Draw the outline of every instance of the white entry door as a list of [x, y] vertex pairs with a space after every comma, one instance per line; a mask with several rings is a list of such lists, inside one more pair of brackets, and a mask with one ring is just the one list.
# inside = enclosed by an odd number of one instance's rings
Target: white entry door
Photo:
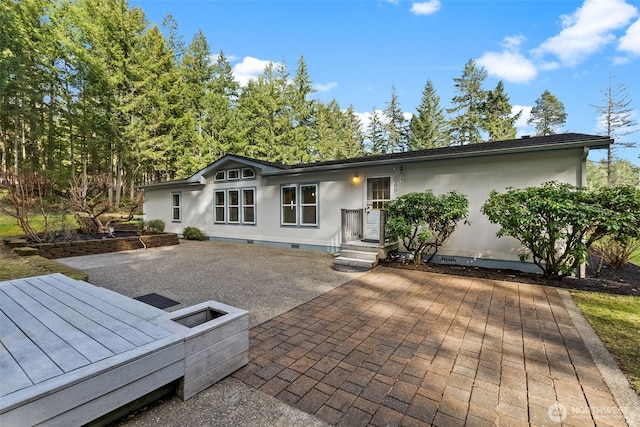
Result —
[[365, 240], [379, 241], [380, 237], [380, 210], [383, 209], [387, 202], [391, 200], [391, 177], [371, 177], [367, 178], [366, 193], [365, 224]]

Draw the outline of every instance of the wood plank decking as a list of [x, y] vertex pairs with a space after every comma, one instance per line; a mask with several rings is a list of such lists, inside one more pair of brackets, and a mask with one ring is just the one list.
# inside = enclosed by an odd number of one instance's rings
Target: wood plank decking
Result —
[[184, 376], [184, 354], [183, 335], [159, 321], [167, 312], [108, 290], [74, 280], [60, 274], [0, 282], [0, 426], [36, 425], [79, 425], [95, 419]]

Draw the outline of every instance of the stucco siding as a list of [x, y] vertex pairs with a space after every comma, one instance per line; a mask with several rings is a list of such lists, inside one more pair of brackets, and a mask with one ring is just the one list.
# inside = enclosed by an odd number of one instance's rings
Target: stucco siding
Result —
[[[584, 168], [584, 153], [582, 148], [435, 160], [397, 162], [392, 164], [363, 167], [358, 166], [315, 172], [263, 175], [257, 168], [255, 178], [215, 183], [210, 175], [199, 185], [146, 189], [144, 211], [146, 220], [157, 218], [165, 220], [167, 231], [182, 233], [186, 226], [199, 227], [209, 238], [239, 241], [252, 241], [257, 244], [268, 243], [334, 250], [341, 246], [341, 209], [360, 209], [366, 207], [366, 178], [371, 177], [388, 176], [391, 180], [391, 198], [410, 192], [432, 189], [437, 195], [457, 189], [469, 198], [469, 225], [460, 224], [448, 244], [440, 250], [442, 255], [514, 261], [518, 259], [520, 244], [513, 238], [496, 238], [498, 227], [490, 223], [480, 210], [491, 190], [503, 191], [508, 187], [522, 188], [553, 180], [579, 185], [583, 184]], [[286, 185], [317, 184], [318, 226], [282, 225], [281, 188]], [[214, 222], [214, 192], [218, 190], [240, 189], [255, 188], [255, 224], [222, 224]], [[181, 193], [182, 217], [180, 222], [171, 221], [171, 195], [174, 191]]]
[[525, 155], [510, 155], [472, 159], [438, 161], [425, 164], [410, 164], [405, 167], [398, 185], [400, 194], [431, 189], [438, 195], [456, 189], [469, 198], [469, 217], [470, 225], [459, 224], [447, 245], [440, 250], [442, 255], [462, 256], [473, 258], [488, 258], [508, 260], [517, 260], [522, 245], [515, 239], [506, 237], [497, 239], [496, 234], [499, 227], [490, 223], [480, 210], [492, 190], [503, 192], [509, 187], [520, 188], [539, 185], [547, 181], [555, 180], [576, 185], [580, 184], [581, 166], [581, 150], [573, 150], [573, 152], [553, 153], [548, 152], [532, 153]]

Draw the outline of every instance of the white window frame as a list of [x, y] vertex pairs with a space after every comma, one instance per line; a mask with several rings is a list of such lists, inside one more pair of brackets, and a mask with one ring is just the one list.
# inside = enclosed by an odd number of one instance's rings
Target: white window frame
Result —
[[[225, 190], [214, 190], [214, 223], [222, 224], [226, 223], [226, 218], [227, 220], [226, 213], [227, 213], [226, 202], [227, 198]], [[222, 205], [217, 204], [218, 199], [217, 198], [217, 194], [222, 194]], [[218, 209], [221, 209], [223, 219], [219, 219], [218, 214]]]
[[[257, 205], [256, 196], [257, 192], [255, 187], [239, 187], [237, 188], [231, 188], [214, 190], [213, 205], [213, 216], [214, 224], [245, 225], [255, 225], [257, 220]], [[251, 191], [253, 195], [253, 204], [245, 204], [244, 195], [245, 191]], [[245, 208], [253, 208], [253, 221], [246, 221]], [[238, 196], [238, 204], [231, 204], [231, 200], [230, 193], [236, 192]], [[238, 220], [232, 221], [232, 209], [237, 209], [237, 216]], [[217, 204], [219, 194], [222, 195], [223, 204]], [[221, 210], [223, 218], [221, 219], [217, 213]]]
[[[297, 185], [293, 184], [294, 185], [282, 185], [280, 193], [281, 199], [281, 226], [298, 226], [298, 189]], [[293, 189], [294, 200], [288, 204], [285, 205], [284, 200], [284, 195], [285, 189]], [[285, 209], [295, 209], [295, 217], [294, 222], [285, 222]]]
[[[240, 223], [241, 219], [241, 208], [240, 189], [228, 189], [227, 192], [227, 223], [232, 224], [236, 224]], [[236, 204], [231, 203], [232, 200], [231, 193], [236, 193]], [[234, 208], [236, 211], [236, 220], [232, 220], [232, 211]]]
[[242, 171], [242, 179], [255, 179], [256, 175], [254, 170], [251, 168], [243, 168]]
[[[256, 224], [256, 188], [241, 188], [241, 196], [242, 222], [243, 224], [252, 225]], [[252, 198], [253, 204], [246, 204], [244, 196], [245, 192], [250, 192], [249, 191], [253, 193]], [[246, 217], [245, 209], [247, 209], [250, 208], [253, 210], [253, 221], [248, 221], [245, 219]]]
[[[282, 185], [280, 193], [281, 200], [280, 205], [281, 226], [290, 227], [319, 227], [319, 199], [319, 183], [306, 183], [304, 184], [294, 184]], [[312, 206], [315, 207], [315, 223], [303, 223], [303, 208]], [[314, 187], [315, 191], [315, 203], [303, 203], [302, 197], [303, 195], [302, 188]], [[294, 188], [295, 202], [284, 205], [284, 190]], [[295, 222], [285, 222], [284, 219], [285, 215], [284, 214], [286, 208], [295, 209]]]
[[[226, 171], [227, 173], [227, 181], [236, 181], [240, 179], [240, 170], [238, 169], [231, 169]], [[234, 173], [235, 177], [231, 177], [232, 173]]]
[[[300, 184], [299, 187], [299, 220], [300, 226], [307, 227], [317, 227], [319, 220], [318, 216], [319, 212], [318, 205], [319, 207], [318, 198], [318, 184]], [[304, 207], [315, 207], [315, 223], [308, 223], [304, 222]], [[315, 203], [304, 203], [303, 194], [303, 188], [309, 188], [314, 187], [314, 191]]]
[[[224, 170], [220, 170], [216, 172], [214, 176], [214, 182], [217, 182], [226, 181], [226, 171]], [[222, 178], [218, 178], [219, 173], [220, 174], [222, 174]]]
[[[172, 222], [181, 222], [182, 201], [181, 192], [172, 192], [171, 195], [172, 208], [171, 213], [171, 218]], [[175, 217], [177, 212], [177, 218]], [[177, 198], [177, 204], [176, 201], [176, 196]]]

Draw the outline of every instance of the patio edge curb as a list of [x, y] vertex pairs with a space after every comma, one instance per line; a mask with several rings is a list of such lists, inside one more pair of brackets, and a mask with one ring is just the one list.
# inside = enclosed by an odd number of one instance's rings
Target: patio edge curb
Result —
[[640, 426], [640, 398], [631, 387], [628, 381], [616, 362], [604, 345], [580, 310], [567, 290], [561, 289], [557, 290], [576, 328], [581, 336], [605, 382], [613, 395], [629, 426], [634, 427]]

